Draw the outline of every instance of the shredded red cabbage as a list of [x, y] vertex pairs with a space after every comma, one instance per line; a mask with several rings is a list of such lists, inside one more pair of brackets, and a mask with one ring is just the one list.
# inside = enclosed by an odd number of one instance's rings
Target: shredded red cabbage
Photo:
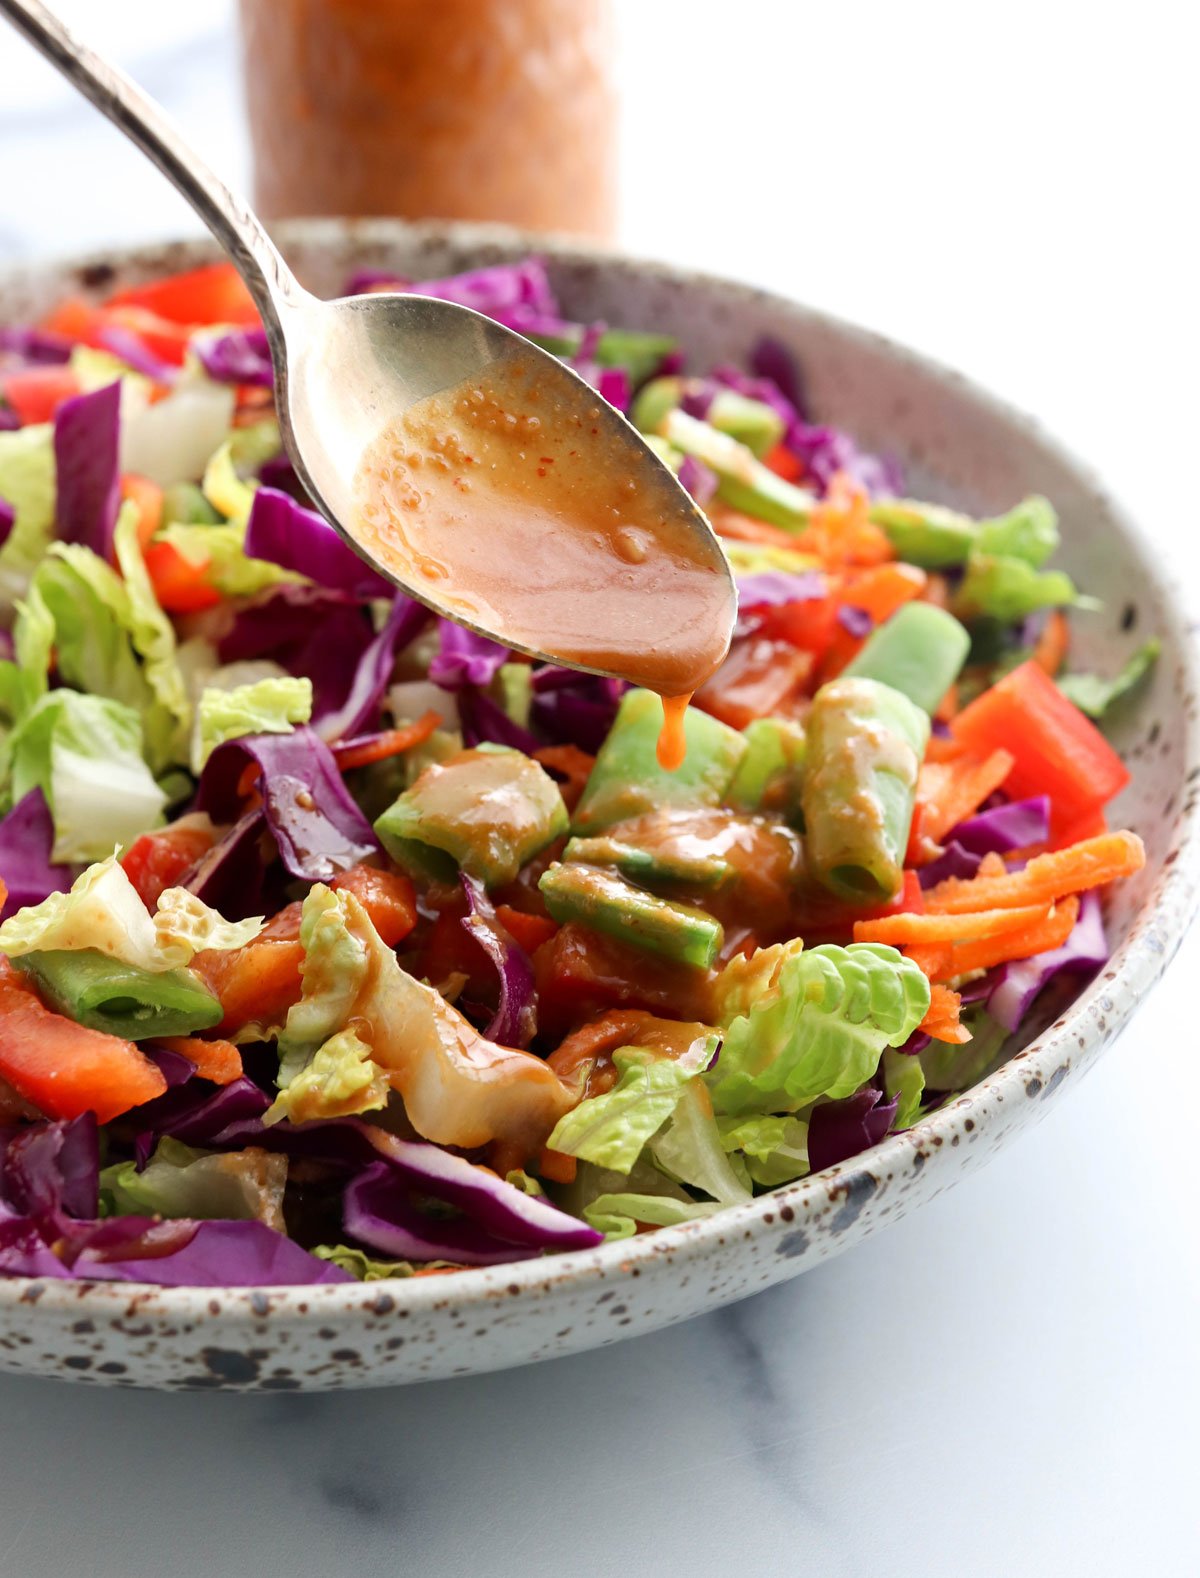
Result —
[[160, 383], [170, 385], [176, 382], [179, 368], [165, 362], [151, 352], [137, 334], [119, 325], [110, 325], [102, 328], [98, 336], [101, 346], [122, 361], [134, 371]]
[[264, 486], [256, 490], [248, 521], [245, 540], [245, 553], [304, 575], [324, 590], [341, 590], [363, 599], [392, 597], [396, 588], [358, 556], [319, 514], [300, 505], [286, 493]]
[[32, 365], [63, 365], [70, 361], [73, 346], [71, 341], [56, 333], [34, 327], [0, 327], [0, 366], [8, 359], [13, 363]]
[[216, 909], [228, 919], [237, 920], [263, 913], [262, 902], [266, 865], [262, 848], [267, 827], [266, 818], [261, 806], [242, 814], [184, 876], [181, 884], [205, 903]]
[[920, 869], [918, 879], [923, 890], [950, 878], [969, 879], [975, 875], [985, 854], [1007, 852], [1042, 842], [1049, 837], [1050, 801], [1045, 795], [1014, 802], [1006, 802], [963, 821], [950, 831], [945, 848], [938, 858]]
[[53, 863], [50, 858], [54, 839], [54, 827], [49, 808], [41, 788], [34, 788], [27, 793], [0, 822], [0, 877], [7, 887], [7, 896], [0, 914], [0, 920], [24, 906], [40, 903], [52, 892], [64, 891], [70, 887], [73, 875], [70, 867]]
[[211, 755], [201, 775], [195, 805], [221, 823], [232, 821], [241, 810], [237, 789], [248, 761], [256, 762], [262, 771], [259, 783], [266, 823], [275, 839], [283, 865], [294, 876], [310, 881], [324, 881], [376, 853], [379, 847], [370, 824], [346, 789], [329, 746], [310, 728], [302, 725], [288, 734], [246, 736], [219, 746]]
[[485, 637], [478, 635], [447, 619], [439, 618], [438, 623], [439, 646], [428, 666], [428, 678], [445, 690], [458, 690], [467, 685], [486, 686], [492, 682], [500, 668], [511, 657], [508, 649]]
[[[438, 1147], [398, 1142], [391, 1161], [371, 1165], [349, 1183], [344, 1196], [344, 1223], [347, 1233], [376, 1252], [407, 1260], [445, 1260], [464, 1265], [489, 1265], [533, 1257], [545, 1250], [592, 1247], [603, 1237], [584, 1224]], [[455, 1204], [463, 1214], [453, 1218], [423, 1210], [419, 1202], [424, 1197]]]
[[465, 687], [459, 694], [458, 703], [464, 741], [470, 747], [491, 743], [508, 746], [531, 756], [540, 746], [530, 731], [511, 719], [498, 704], [483, 692], [471, 687]]
[[808, 1151], [811, 1170], [816, 1173], [841, 1162], [878, 1143], [888, 1133], [898, 1105], [898, 1095], [886, 1103], [877, 1087], [868, 1086], [845, 1099], [818, 1104], [811, 1111], [808, 1133]]
[[533, 966], [528, 956], [501, 923], [483, 885], [463, 871], [460, 880], [468, 903], [468, 914], [463, 918], [462, 925], [485, 952], [495, 969], [499, 984], [498, 1010], [483, 1032], [488, 1039], [500, 1045], [521, 1049], [527, 1049], [537, 1030], [536, 994]]
[[85, 544], [107, 562], [111, 557], [114, 528], [119, 504], [120, 383], [115, 382], [96, 391], [67, 398], [55, 412], [53, 441], [56, 472], [56, 507], [57, 535], [62, 541]]
[[999, 805], [963, 821], [951, 830], [950, 837], [967, 850], [981, 856], [988, 853], [1003, 853], [1041, 843], [1050, 837], [1050, 802], [1048, 796], [1042, 795]]
[[377, 717], [380, 703], [389, 683], [397, 655], [421, 633], [431, 616], [424, 606], [397, 592], [387, 620], [381, 630], [363, 651], [354, 665], [350, 686], [339, 705], [332, 707], [324, 695], [318, 696], [318, 683], [323, 667], [318, 653], [314, 653], [314, 701], [312, 724], [317, 733], [328, 742], [338, 741], [363, 730]]
[[716, 494], [719, 484], [717, 473], [694, 456], [685, 455], [680, 465], [678, 476], [681, 484], [702, 508], [709, 503]]
[[[270, 1104], [269, 1099], [250, 1078], [243, 1076], [215, 1089], [206, 1081], [192, 1079], [181, 1082], [122, 1118], [122, 1126], [134, 1128], [134, 1151], [139, 1170], [149, 1160], [160, 1138], [166, 1135], [194, 1147], [220, 1149], [225, 1147], [227, 1134], [234, 1126], [245, 1125], [261, 1118]], [[241, 1144], [258, 1143], [257, 1137], [239, 1140]]]
[[838, 624], [854, 639], [862, 640], [869, 636], [874, 627], [874, 619], [867, 610], [852, 604], [843, 604], [838, 607], [836, 615]]
[[739, 577], [737, 583], [739, 610], [747, 611], [764, 606], [785, 606], [789, 604], [820, 599], [827, 595], [828, 584], [824, 575], [818, 571], [807, 571], [799, 574], [781, 571], [769, 570]]
[[988, 1013], [1009, 1032], [1015, 1032], [1040, 993], [1053, 980], [1064, 973], [1091, 974], [1101, 967], [1109, 957], [1099, 897], [1093, 890], [1082, 895], [1077, 921], [1067, 941], [1058, 949], [1003, 966], [999, 981], [988, 1000]]
[[208, 375], [217, 381], [272, 389], [274, 382], [273, 366], [266, 334], [262, 328], [235, 328], [215, 339], [200, 337], [193, 344]]

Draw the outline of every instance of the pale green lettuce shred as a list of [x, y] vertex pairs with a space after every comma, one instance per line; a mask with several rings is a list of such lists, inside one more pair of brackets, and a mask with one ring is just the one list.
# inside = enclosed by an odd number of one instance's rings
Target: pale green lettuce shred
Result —
[[142, 722], [133, 708], [106, 698], [65, 689], [46, 693], [24, 714], [8, 739], [11, 773], [10, 788], [14, 804], [35, 787], [43, 789], [56, 827], [51, 860], [69, 863], [102, 860], [115, 846], [128, 844], [138, 835], [161, 824], [166, 797], [144, 760]]
[[390, 1088], [386, 1073], [373, 1062], [370, 1047], [349, 1027], [331, 1036], [287, 1082], [264, 1117], [264, 1122], [270, 1124], [286, 1118], [296, 1123], [353, 1115], [387, 1106]]
[[114, 550], [129, 598], [129, 630], [134, 649], [142, 659], [146, 680], [164, 712], [174, 721], [168, 748], [170, 761], [183, 761], [186, 756], [186, 744], [191, 724], [191, 706], [182, 670], [179, 665], [176, 639], [172, 622], [158, 603], [146, 566], [138, 532], [138, 513], [136, 505], [128, 501], [119, 511], [114, 531]]
[[147, 404], [152, 382], [147, 376], [132, 369], [117, 355], [105, 349], [76, 344], [72, 349], [68, 365], [78, 381], [80, 393], [91, 393], [110, 386], [116, 381], [120, 386], [121, 421]]
[[[48, 690], [51, 661], [56, 645], [57, 621], [40, 581], [48, 561], [43, 561], [23, 600], [17, 603], [13, 635], [17, 688], [12, 704], [12, 714], [15, 719], [22, 717]], [[60, 670], [66, 678], [73, 657], [68, 640], [64, 669], [60, 660]]]
[[660, 1169], [673, 1179], [726, 1205], [742, 1203], [752, 1197], [747, 1178], [737, 1170], [725, 1150], [706, 1089], [699, 1081], [686, 1086], [668, 1124], [650, 1143], [650, 1154]]
[[281, 438], [278, 424], [274, 417], [268, 417], [246, 427], [235, 429], [210, 458], [204, 472], [201, 488], [208, 502], [229, 521], [245, 526], [259, 482], [254, 478], [246, 479], [242, 473], [257, 471], [265, 461], [278, 454], [281, 448]]
[[197, 725], [191, 764], [194, 772], [199, 774], [215, 747], [227, 741], [253, 734], [268, 733], [273, 734], [290, 733], [296, 724], [308, 722], [312, 712], [313, 690], [311, 678], [286, 675], [265, 678], [229, 689], [208, 686], [202, 691], [197, 708]]
[[767, 1115], [754, 1117], [718, 1118], [717, 1123], [722, 1145], [735, 1165], [744, 1167], [749, 1179], [763, 1188], [774, 1188], [803, 1176], [810, 1170], [807, 1146], [808, 1123], [803, 1119], [789, 1115]]
[[111, 1215], [156, 1215], [166, 1218], [258, 1220], [280, 1232], [286, 1231], [282, 1207], [288, 1167], [287, 1157], [254, 1146], [230, 1153], [212, 1153], [190, 1147], [170, 1137], [162, 1137], [147, 1165], [140, 1172], [133, 1161], [108, 1166], [100, 1174], [101, 1198]]
[[[155, 773], [182, 759], [181, 744], [191, 708], [176, 659], [173, 630], [155, 602], [147, 580], [142, 588], [133, 574], [119, 575], [93, 551], [81, 545], [54, 543], [35, 573], [29, 592], [19, 607], [13, 636], [30, 701], [45, 689], [51, 646], [56, 654], [59, 677], [68, 684], [133, 708], [141, 716], [145, 754]], [[118, 518], [118, 531], [136, 531], [136, 512], [125, 507]], [[135, 546], [137, 565], [141, 566], [140, 550]]]
[[624, 1047], [613, 1052], [613, 1062], [620, 1078], [609, 1092], [583, 1102], [559, 1120], [546, 1143], [550, 1148], [612, 1170], [628, 1173], [653, 1135], [673, 1115], [689, 1082], [699, 1077], [710, 1062], [718, 1044], [716, 1035], [699, 1039], [685, 1054], [675, 1059], [638, 1047]]
[[889, 1048], [883, 1053], [882, 1066], [884, 1090], [888, 1099], [899, 1098], [896, 1112], [891, 1127], [893, 1132], [911, 1127], [920, 1115], [922, 1095], [925, 1087], [924, 1070], [919, 1056]]
[[826, 945], [806, 950], [798, 939], [735, 960], [725, 967], [714, 988], [719, 1022], [726, 1028], [720, 1058], [706, 1080], [717, 1113], [726, 1116], [794, 1112], [822, 1096], [834, 1099], [849, 1096], [874, 1074], [885, 1046], [901, 1046], [929, 1010], [929, 983], [920, 970], [894, 948], [879, 944]]
[[245, 481], [238, 475], [233, 458], [233, 440], [231, 436], [216, 451], [207, 464], [201, 484], [202, 492], [210, 504], [229, 521], [245, 527], [252, 506], [257, 484]]
[[305, 954], [302, 970], [303, 995], [289, 1010], [285, 1026], [278, 1039], [280, 1062], [277, 1083], [280, 1094], [263, 1119], [270, 1124], [287, 1117], [297, 1122], [348, 1115], [383, 1108], [390, 1092], [386, 1073], [373, 1062], [371, 1048], [347, 1023], [371, 967], [370, 946], [347, 925], [345, 907], [336, 892], [320, 884], [309, 891], [302, 910], [300, 938]]
[[1145, 642], [1113, 677], [1109, 678], [1092, 673], [1074, 673], [1060, 676], [1057, 682], [1060, 689], [1080, 710], [1093, 719], [1101, 719], [1109, 708], [1133, 690], [1154, 665], [1161, 651], [1161, 641], [1156, 637]]
[[206, 499], [223, 518], [222, 524], [202, 524], [174, 521], [162, 527], [156, 539], [170, 544], [193, 565], [207, 565], [207, 579], [224, 597], [245, 597], [284, 583], [304, 584], [305, 578], [272, 563], [247, 557], [244, 547], [246, 527], [258, 482], [244, 479], [240, 471], [253, 471], [280, 449], [279, 428], [273, 417], [249, 427], [235, 430], [208, 460], [201, 486]]
[[305, 950], [301, 1000], [291, 1008], [280, 1042], [282, 1059], [278, 1084], [285, 1088], [307, 1065], [319, 1047], [340, 1030], [352, 1027], [370, 1046], [373, 1060], [404, 1099], [407, 1115], [415, 1130], [433, 1142], [470, 1148], [506, 1133], [537, 1133], [539, 1140], [577, 1099], [574, 1091], [533, 1055], [496, 1045], [478, 1033], [435, 989], [408, 974], [375, 929], [365, 909], [352, 893], [316, 884], [304, 899], [300, 937]]
[[406, 1278], [415, 1274], [417, 1270], [444, 1269], [456, 1269], [451, 1262], [440, 1261], [422, 1262], [419, 1267], [410, 1261], [388, 1262], [371, 1258], [359, 1249], [343, 1245], [318, 1245], [311, 1252], [318, 1258], [335, 1264], [362, 1282], [372, 1282], [397, 1278]]
[[163, 972], [187, 966], [198, 951], [238, 949], [257, 937], [264, 923], [260, 917], [231, 923], [184, 888], [167, 889], [160, 897], [154, 916], [150, 915], [115, 854], [85, 869], [67, 893], [54, 893], [38, 904], [17, 911], [0, 925], [0, 952], [12, 958], [35, 952], [92, 950], [148, 972]]
[[0, 431], [0, 494], [13, 509], [15, 518], [7, 540], [0, 549], [0, 616], [7, 614], [27, 589], [34, 571], [49, 547], [54, 529], [56, 484], [52, 426], [39, 423], [11, 431]]
[[1007, 624], [1019, 621], [1043, 608], [1074, 607], [1095, 610], [1101, 606], [1095, 599], [1081, 595], [1065, 571], [1038, 571], [1026, 559], [975, 552], [969, 558], [965, 575], [956, 595], [954, 607], [967, 619], [986, 616]]
[[584, 1209], [584, 1217], [588, 1224], [610, 1239], [619, 1240], [634, 1236], [640, 1224], [661, 1227], [701, 1220], [727, 1208], [719, 1201], [683, 1201], [657, 1194], [611, 1193], [597, 1197]]
[[248, 557], [244, 551], [245, 523], [228, 522], [216, 525], [173, 522], [163, 527], [155, 539], [171, 545], [194, 566], [207, 566], [207, 578], [216, 590], [225, 597], [247, 597], [275, 586], [286, 584], [304, 584], [306, 578], [269, 562]]

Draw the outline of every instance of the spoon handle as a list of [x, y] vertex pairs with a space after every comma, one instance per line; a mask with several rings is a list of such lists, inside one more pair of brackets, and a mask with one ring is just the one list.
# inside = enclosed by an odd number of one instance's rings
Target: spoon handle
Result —
[[41, 0], [0, 0], [0, 12], [85, 96], [156, 164], [188, 201], [228, 253], [251, 292], [267, 326], [281, 333], [280, 315], [288, 305], [300, 305], [307, 297], [250, 207], [221, 180], [189, 146], [163, 109], [118, 69], [79, 40]]

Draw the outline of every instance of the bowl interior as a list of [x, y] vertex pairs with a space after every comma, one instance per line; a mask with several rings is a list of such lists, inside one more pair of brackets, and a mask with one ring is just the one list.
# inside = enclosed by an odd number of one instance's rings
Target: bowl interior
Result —
[[[1187, 617], [1151, 547], [1087, 471], [1028, 420], [954, 374], [884, 339], [749, 287], [555, 243], [538, 243], [486, 227], [399, 224], [391, 221], [306, 221], [278, 228], [281, 245], [303, 282], [320, 295], [337, 295], [353, 268], [387, 267], [416, 280], [541, 251], [567, 317], [676, 334], [694, 371], [723, 361], [744, 362], [761, 337], [770, 336], [789, 346], [801, 366], [810, 416], [847, 427], [864, 447], [895, 455], [904, 468], [909, 492], [985, 514], [1002, 510], [1032, 491], [1046, 494], [1059, 510], [1064, 542], [1057, 559], [1083, 589], [1103, 600], [1102, 612], [1080, 614], [1073, 627], [1072, 667], [1114, 672], [1150, 634], [1161, 637], [1164, 653], [1151, 679], [1105, 726], [1134, 775], [1110, 820], [1139, 832], [1147, 845], [1147, 869], [1111, 896], [1107, 914], [1118, 994], [1126, 977], [1134, 997], [1151, 982], [1176, 943], [1192, 908], [1198, 865], [1193, 780], [1200, 774], [1192, 648]], [[98, 294], [213, 257], [216, 248], [201, 241], [146, 248], [102, 260], [16, 271], [0, 283], [0, 324], [30, 321], [68, 291]], [[720, 1227], [665, 1230], [654, 1239], [707, 1241]], [[789, 1188], [788, 1199], [818, 1201], [825, 1183], [820, 1177]], [[1134, 933], [1160, 957], [1131, 963]], [[522, 1287], [537, 1285], [533, 1263], [510, 1270]], [[738, 1211], [764, 1216], [769, 1200]], [[483, 1288], [491, 1273], [462, 1273]], [[998, 1096], [1013, 1070], [996, 1074]], [[1119, 1004], [1111, 1019], [1119, 1024], [1130, 1009]], [[941, 1112], [920, 1128], [954, 1120]]]

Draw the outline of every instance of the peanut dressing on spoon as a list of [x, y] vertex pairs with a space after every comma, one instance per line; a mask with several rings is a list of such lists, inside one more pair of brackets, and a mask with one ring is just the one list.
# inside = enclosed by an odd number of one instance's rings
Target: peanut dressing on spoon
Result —
[[664, 723], [658, 755], [664, 768], [678, 767], [685, 755], [684, 714], [689, 698], [726, 656], [729, 632], [728, 586], [715, 561], [703, 558], [696, 532], [683, 519], [647, 518], [640, 508], [639, 484], [597, 438], [599, 414], [561, 409], [555, 392], [538, 387], [533, 363], [518, 358], [493, 364], [486, 376], [427, 397], [389, 424], [364, 453], [355, 481], [355, 537], [381, 564], [418, 590], [423, 586], [454, 614], [497, 633], [510, 646], [551, 654], [566, 664], [613, 672], [664, 697]]

